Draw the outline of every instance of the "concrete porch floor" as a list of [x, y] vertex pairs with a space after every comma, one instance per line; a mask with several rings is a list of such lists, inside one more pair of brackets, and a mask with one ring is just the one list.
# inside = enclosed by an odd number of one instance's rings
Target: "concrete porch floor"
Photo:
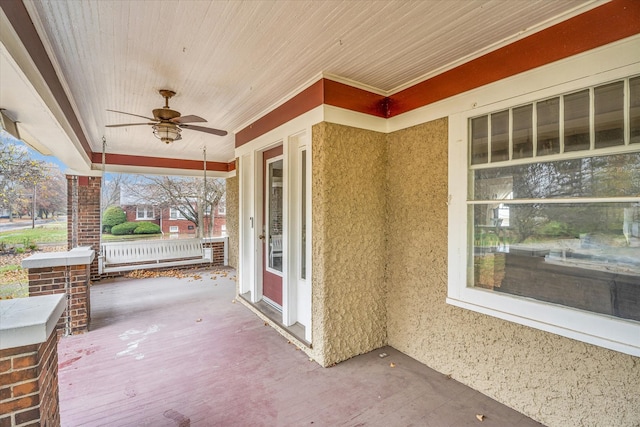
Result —
[[[92, 327], [88, 334], [62, 338], [59, 344], [59, 385], [61, 417], [63, 426], [331, 426], [540, 426], [536, 422], [388, 347], [349, 360], [330, 368], [320, 367], [240, 303], [235, 303], [235, 270], [200, 272], [202, 279], [185, 278], [116, 279], [95, 284], [91, 289]], [[482, 422], [475, 417], [478, 413], [486, 416]]]

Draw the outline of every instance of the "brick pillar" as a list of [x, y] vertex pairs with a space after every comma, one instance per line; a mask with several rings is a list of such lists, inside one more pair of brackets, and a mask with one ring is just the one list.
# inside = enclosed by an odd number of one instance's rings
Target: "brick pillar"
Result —
[[95, 253], [92, 249], [79, 247], [67, 252], [59, 252], [36, 254], [24, 259], [22, 263], [23, 268], [28, 268], [29, 288], [29, 297], [57, 294], [65, 294], [65, 308], [58, 325], [64, 335], [73, 335], [83, 333], [88, 331], [90, 320], [90, 296], [89, 285], [90, 267], [95, 258]]
[[[68, 249], [72, 249], [80, 246], [89, 246], [97, 252], [99, 251], [101, 229], [100, 228], [101, 220], [100, 215], [101, 177], [67, 175], [68, 187], [67, 225], [68, 229]], [[90, 273], [91, 280], [99, 280], [98, 265], [97, 257], [91, 264]]]
[[68, 288], [68, 306], [59, 321], [59, 326], [63, 335], [74, 335], [87, 332], [90, 320], [89, 275], [89, 265], [74, 265], [70, 266], [61, 266], [37, 268], [29, 268], [28, 272], [29, 284], [29, 297], [54, 294], [65, 294]]
[[[58, 427], [60, 423], [58, 383], [58, 362], [57, 351], [58, 335], [55, 331], [55, 321], [63, 309], [63, 298], [49, 297], [25, 298], [11, 306], [0, 300], [0, 305], [4, 305], [0, 315], [0, 331], [2, 336], [0, 342], [0, 427], [23, 426]], [[22, 317], [27, 317], [33, 325], [25, 327]]]

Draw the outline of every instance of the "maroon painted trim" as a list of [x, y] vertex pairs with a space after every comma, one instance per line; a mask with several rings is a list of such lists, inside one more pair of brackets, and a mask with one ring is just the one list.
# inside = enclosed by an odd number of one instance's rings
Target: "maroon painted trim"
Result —
[[[487, 84], [501, 80], [509, 77], [640, 33], [640, 0], [615, 0], [598, 7], [506, 46], [404, 90], [386, 98], [345, 84], [323, 78], [313, 85], [313, 91], [304, 91], [244, 129], [236, 135], [236, 148], [319, 105], [318, 97], [323, 103], [379, 117], [389, 118]], [[306, 95], [314, 97], [305, 102]], [[281, 115], [285, 110], [287, 114]]]
[[[203, 170], [203, 161], [179, 159], [138, 156], [119, 154], [105, 153], [105, 164], [110, 165], [132, 166], [153, 167], [177, 169], [198, 170]], [[207, 162], [207, 171], [229, 172], [229, 164], [220, 162]], [[93, 164], [102, 164], [102, 153], [93, 153], [91, 158]]]
[[235, 160], [233, 161], [228, 163], [227, 166], [227, 171], [230, 172], [235, 171], [236, 169], [236, 162]]
[[640, 33], [640, 0], [615, 0], [501, 48], [437, 76], [417, 84], [391, 96], [389, 108], [389, 118], [432, 103], [505, 78], [617, 41], [636, 34]]
[[295, 96], [291, 99], [240, 131], [235, 136], [235, 147], [237, 148], [250, 141], [320, 105], [323, 103], [323, 81], [321, 79]]
[[89, 143], [84, 133], [77, 117], [65, 92], [48, 55], [23, 2], [16, 0], [0, 0], [0, 6], [26, 49], [31, 59], [42, 76], [65, 116], [84, 150], [88, 156], [91, 156], [92, 151]]
[[327, 79], [323, 79], [324, 91], [324, 104], [330, 105], [375, 116], [385, 118], [387, 117], [387, 97], [370, 92], [365, 90]]

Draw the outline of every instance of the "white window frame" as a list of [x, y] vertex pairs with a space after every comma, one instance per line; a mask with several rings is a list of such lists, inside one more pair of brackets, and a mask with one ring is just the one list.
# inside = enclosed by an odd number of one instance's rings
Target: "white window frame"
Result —
[[142, 220], [155, 219], [155, 216], [154, 207], [150, 205], [140, 205], [136, 206], [136, 220]]
[[[477, 91], [474, 95], [479, 100], [489, 92], [504, 94], [502, 99], [479, 106], [471, 104], [471, 109], [449, 116], [449, 154], [448, 181], [449, 185], [448, 212], [448, 290], [447, 303], [477, 312], [635, 356], [640, 356], [640, 322], [600, 314], [508, 294], [467, 286], [468, 245], [468, 239], [472, 239], [468, 231], [468, 187], [471, 183], [467, 174], [459, 171], [469, 171], [468, 123], [471, 118], [596, 85], [639, 74], [640, 64], [636, 63], [601, 73], [590, 73], [584, 69], [573, 69], [577, 73], [586, 73], [580, 78], [571, 79], [565, 76], [567, 82], [551, 86], [545, 86], [545, 80], [551, 72], [540, 70], [530, 74], [538, 78], [529, 78], [529, 92], [518, 95], [513, 91], [523, 90], [509, 83], [508, 79]], [[609, 150], [603, 149], [589, 153], [596, 155], [611, 152], [629, 151], [629, 147], [619, 148], [613, 147]], [[543, 161], [552, 160], [556, 156], [550, 155], [539, 160]], [[584, 157], [584, 152], [574, 157]], [[531, 90], [538, 84], [537, 90]]]
[[178, 233], [179, 231], [179, 227], [177, 226], [170, 226], [169, 228], [169, 232], [172, 233]]
[[170, 208], [170, 220], [185, 220], [186, 218], [184, 216], [178, 209], [174, 208]]

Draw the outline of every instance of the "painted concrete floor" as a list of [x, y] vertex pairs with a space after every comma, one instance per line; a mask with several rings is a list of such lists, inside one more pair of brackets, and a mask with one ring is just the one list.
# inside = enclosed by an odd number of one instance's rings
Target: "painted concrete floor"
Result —
[[[234, 270], [219, 270], [215, 272], [200, 272], [202, 277], [133, 279], [118, 279], [100, 282], [91, 288], [92, 327], [88, 334], [62, 338], [59, 345], [59, 388], [62, 425], [66, 427], [91, 426], [453, 426], [541, 426], [530, 419], [388, 347], [349, 360], [330, 368], [322, 368], [234, 299], [235, 291]], [[476, 419], [477, 414], [485, 415], [483, 422]]]

